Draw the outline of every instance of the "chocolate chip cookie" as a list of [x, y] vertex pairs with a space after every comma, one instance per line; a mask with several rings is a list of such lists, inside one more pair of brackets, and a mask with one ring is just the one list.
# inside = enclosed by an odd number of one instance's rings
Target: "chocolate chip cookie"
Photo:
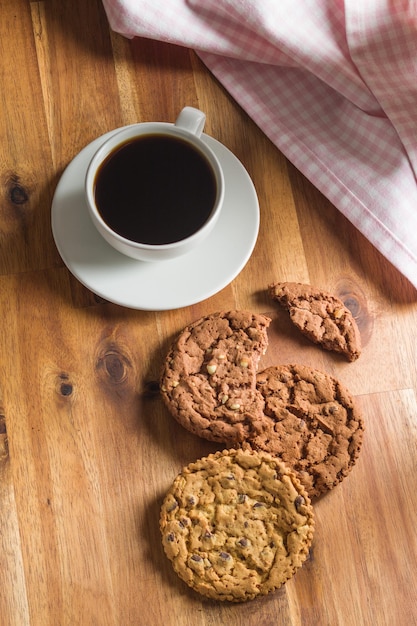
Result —
[[360, 333], [353, 315], [340, 299], [326, 292], [301, 283], [279, 282], [269, 285], [269, 292], [272, 298], [289, 311], [290, 317], [295, 326], [308, 338], [328, 350], [343, 353], [351, 361], [355, 361], [361, 354], [361, 342]]
[[164, 364], [160, 385], [162, 397], [171, 413], [181, 425], [193, 433], [209, 440], [232, 444], [243, 441], [249, 434], [257, 431], [257, 424], [263, 415], [264, 399], [256, 387], [256, 376], [259, 360], [266, 350], [268, 342], [267, 331], [270, 321], [268, 317], [246, 311], [216, 312], [203, 318], [186, 327], [174, 342]]
[[363, 421], [350, 393], [337, 379], [320, 371], [301, 365], [281, 365], [268, 368], [257, 374], [257, 385], [265, 401], [263, 431], [249, 440], [255, 448], [264, 450], [276, 456], [294, 470], [312, 498], [316, 497], [330, 489], [343, 480], [354, 466], [360, 451], [364, 430]]
[[314, 526], [313, 510], [308, 495], [292, 471], [277, 459], [266, 453], [248, 449], [232, 449], [219, 452], [193, 462], [182, 470], [167, 493], [161, 509], [160, 526], [164, 550], [178, 576], [197, 592], [209, 598], [237, 602], [249, 600], [277, 589], [288, 580], [305, 561], [312, 541]]

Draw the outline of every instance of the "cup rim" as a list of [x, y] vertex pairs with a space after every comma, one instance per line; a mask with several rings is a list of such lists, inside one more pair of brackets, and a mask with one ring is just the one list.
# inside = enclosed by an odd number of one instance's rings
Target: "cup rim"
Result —
[[[209, 229], [218, 216], [224, 197], [224, 175], [219, 161], [213, 150], [199, 137], [188, 131], [168, 122], [145, 122], [133, 124], [120, 128], [100, 145], [92, 156], [87, 168], [84, 184], [88, 208], [90, 215], [110, 237], [122, 244], [138, 251], [172, 251], [185, 245], [192, 245], [193, 241], [199, 239], [203, 231]], [[112, 229], [102, 217], [96, 205], [94, 197], [94, 180], [99, 166], [110, 153], [127, 140], [148, 134], [169, 135], [182, 138], [191, 143], [198, 151], [204, 155], [210, 166], [216, 179], [216, 198], [212, 209], [208, 218], [195, 232], [180, 240], [163, 244], [155, 244], [143, 243], [124, 237]]]

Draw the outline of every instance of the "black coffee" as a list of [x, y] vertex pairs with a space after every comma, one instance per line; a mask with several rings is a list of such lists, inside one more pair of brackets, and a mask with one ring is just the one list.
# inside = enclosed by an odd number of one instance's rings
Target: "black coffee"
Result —
[[208, 161], [201, 153], [180, 138], [151, 134], [123, 143], [110, 154], [100, 167], [95, 177], [95, 199], [98, 210], [105, 222], [116, 232], [126, 238], [137, 242], [151, 244], [165, 244], [183, 239], [197, 231], [207, 220], [214, 206], [216, 195], [216, 184], [214, 174]]

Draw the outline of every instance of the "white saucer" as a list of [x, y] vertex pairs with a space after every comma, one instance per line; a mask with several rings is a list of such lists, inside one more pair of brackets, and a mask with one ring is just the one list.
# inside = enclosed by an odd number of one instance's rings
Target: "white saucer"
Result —
[[216, 154], [224, 170], [225, 182], [225, 198], [223, 211], [213, 231], [198, 249], [174, 260], [155, 262], [143, 262], [128, 258], [115, 250], [99, 235], [88, 214], [84, 194], [84, 181], [88, 163], [96, 150], [115, 130], [100, 137], [85, 147], [70, 163], [62, 175], [55, 192], [52, 204], [52, 231], [59, 252], [64, 262], [73, 275], [84, 285], [99, 296], [111, 302], [127, 307], [144, 310], [168, 310], [192, 305], [213, 295], [229, 284], [241, 271], [252, 253], [259, 231], [259, 205], [254, 185], [240, 161], [223, 145], [211, 137], [203, 134], [203, 138]]

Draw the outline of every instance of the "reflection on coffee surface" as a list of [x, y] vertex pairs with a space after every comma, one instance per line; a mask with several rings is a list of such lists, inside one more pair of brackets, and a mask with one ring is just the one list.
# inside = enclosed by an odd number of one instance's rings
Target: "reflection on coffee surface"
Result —
[[110, 154], [100, 167], [95, 177], [95, 199], [98, 210], [105, 222], [116, 232], [126, 238], [140, 243], [155, 244], [166, 244], [181, 240], [193, 234], [206, 222], [214, 206], [216, 198], [216, 184], [213, 171], [205, 156], [192, 146], [179, 138], [166, 135], [150, 134], [123, 143]]

